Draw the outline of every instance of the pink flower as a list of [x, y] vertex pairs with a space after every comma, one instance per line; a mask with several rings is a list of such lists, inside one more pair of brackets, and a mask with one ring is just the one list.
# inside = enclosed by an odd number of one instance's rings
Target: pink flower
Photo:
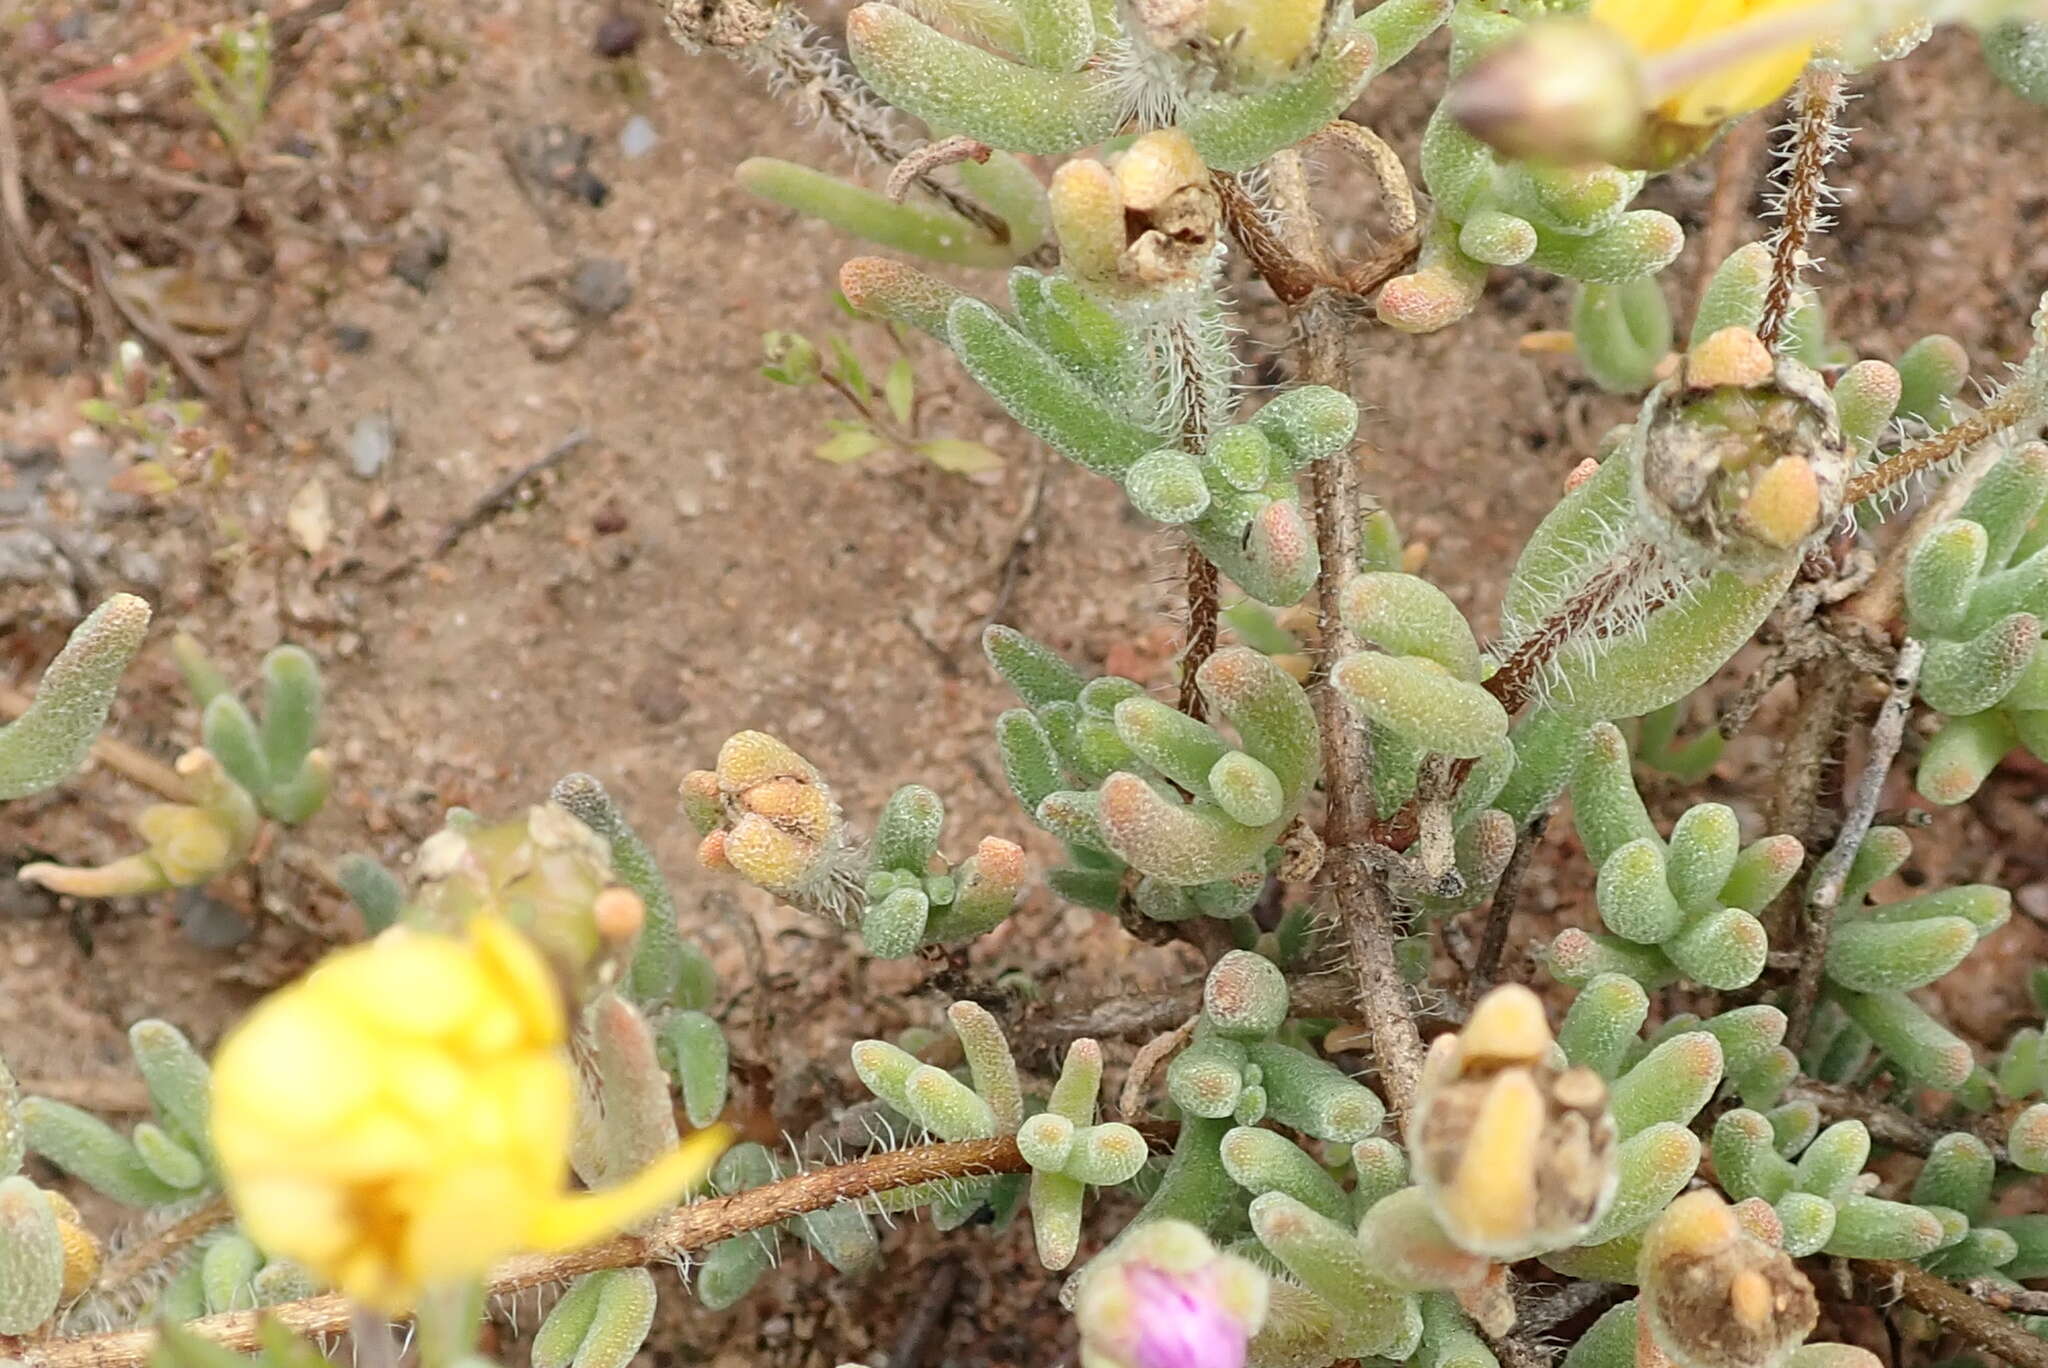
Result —
[[1243, 1368], [1250, 1334], [1243, 1323], [1228, 1312], [1217, 1298], [1214, 1277], [1207, 1268], [1184, 1274], [1172, 1274], [1150, 1266], [1132, 1268], [1127, 1273], [1136, 1301], [1133, 1311], [1135, 1343], [1131, 1358], [1132, 1368]]
[[1075, 1307], [1080, 1330], [1082, 1368], [1244, 1368], [1250, 1341], [1264, 1321], [1269, 1291], [1265, 1274], [1245, 1260], [1216, 1251], [1201, 1231], [1183, 1222], [1166, 1220], [1145, 1224], [1086, 1271]]

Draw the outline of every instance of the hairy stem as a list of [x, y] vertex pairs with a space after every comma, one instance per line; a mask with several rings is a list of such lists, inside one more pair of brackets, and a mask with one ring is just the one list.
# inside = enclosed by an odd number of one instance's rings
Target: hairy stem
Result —
[[[745, 1192], [702, 1200], [674, 1210], [645, 1235], [622, 1235], [568, 1254], [524, 1255], [507, 1260], [491, 1273], [486, 1290], [493, 1296], [560, 1282], [597, 1270], [646, 1265], [704, 1249], [725, 1239], [857, 1198], [934, 1181], [1027, 1171], [1013, 1137], [925, 1145], [801, 1174]], [[340, 1294], [327, 1294], [253, 1311], [221, 1313], [187, 1323], [184, 1329], [241, 1352], [260, 1347], [259, 1323], [267, 1317], [297, 1335], [335, 1335], [348, 1328], [356, 1308]], [[137, 1330], [49, 1341], [21, 1347], [20, 1360], [28, 1368], [133, 1368], [147, 1361], [157, 1341], [154, 1330]]]
[[2048, 366], [2030, 364], [2023, 373], [1974, 415], [1926, 439], [1852, 478], [1846, 485], [1844, 504], [1849, 507], [1891, 488], [1905, 480], [2037, 415], [2048, 397]]
[[1772, 270], [1757, 336], [1774, 348], [1795, 305], [1800, 274], [1807, 260], [1807, 248], [1813, 236], [1826, 225], [1825, 212], [1832, 198], [1825, 179], [1827, 166], [1844, 139], [1836, 121], [1843, 103], [1845, 79], [1840, 68], [1826, 61], [1809, 64], [1794, 91], [1794, 123], [1782, 152], [1777, 210], [1782, 221], [1771, 242]]
[[[1397, 1115], [1405, 1118], [1412, 1104], [1423, 1050], [1394, 952], [1398, 929], [1394, 904], [1372, 857], [1371, 745], [1369, 736], [1325, 677], [1316, 689], [1315, 704], [1321, 739], [1326, 808], [1321, 835], [1326, 848], [1324, 866], [1345, 940], [1349, 972], [1360, 1011], [1373, 1037], [1374, 1054], [1389, 1102]], [[1359, 569], [1361, 523], [1366, 512], [1358, 463], [1346, 452], [1316, 464], [1312, 473], [1314, 522], [1321, 561], [1316, 585], [1324, 665], [1362, 648], [1338, 610], [1344, 582]], [[1330, 298], [1320, 294], [1301, 315], [1301, 380], [1348, 391], [1348, 322]]]
[[[1657, 568], [1662, 553], [1650, 543], [1638, 541], [1621, 547], [1606, 564], [1593, 571], [1576, 591], [1545, 620], [1513, 646], [1499, 669], [1483, 683], [1511, 716], [1532, 698], [1544, 673], [1567, 644], [1582, 637], [1609, 635], [1614, 610]], [[1641, 605], [1644, 615], [1661, 605], [1664, 600], [1660, 595]]]
[[[1344, 621], [1339, 606], [1345, 583], [1361, 569], [1363, 523], [1368, 510], [1357, 456], [1344, 450], [1312, 466], [1310, 476], [1314, 526], [1320, 560], [1315, 588], [1320, 624], [1320, 671], [1313, 699], [1320, 737], [1325, 803], [1323, 868], [1344, 940], [1346, 965], [1358, 1008], [1369, 1031], [1384, 1091], [1398, 1122], [1406, 1117], [1414, 1100], [1423, 1049], [1395, 953], [1398, 925], [1395, 905], [1373, 854], [1372, 739], [1328, 680], [1329, 663], [1360, 650], [1363, 643]], [[1298, 380], [1351, 393], [1350, 319], [1336, 291], [1323, 289], [1296, 308]], [[1298, 156], [1288, 152], [1274, 158], [1271, 177], [1276, 221], [1287, 252], [1297, 261], [1322, 264], [1329, 259], [1321, 224], [1308, 198]]]
[[133, 1281], [144, 1277], [217, 1227], [231, 1220], [233, 1213], [226, 1199], [216, 1196], [134, 1246], [123, 1251], [103, 1266], [90, 1291], [95, 1296], [120, 1296]]

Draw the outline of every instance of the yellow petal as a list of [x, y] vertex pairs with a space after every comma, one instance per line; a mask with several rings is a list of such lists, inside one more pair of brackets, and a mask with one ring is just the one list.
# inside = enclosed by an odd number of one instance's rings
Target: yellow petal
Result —
[[565, 1023], [560, 991], [547, 965], [531, 941], [507, 923], [494, 918], [481, 918], [471, 923], [470, 932], [475, 948], [495, 981], [499, 997], [517, 1010], [531, 1044], [553, 1046], [565, 1038]]
[[1652, 55], [1665, 51], [1683, 41], [1690, 21], [1692, 5], [1687, 3], [1660, 3], [1656, 0], [1594, 0], [1589, 17], [1619, 33], [1639, 54]]
[[622, 1184], [601, 1191], [560, 1196], [536, 1212], [525, 1243], [537, 1250], [567, 1250], [587, 1245], [626, 1228], [671, 1205], [707, 1179], [715, 1162], [736, 1138], [732, 1128], [719, 1124], [695, 1133], [674, 1150]]
[[230, 1189], [239, 1221], [246, 1236], [272, 1256], [295, 1259], [317, 1275], [331, 1279], [339, 1275], [338, 1260], [355, 1241], [354, 1225], [347, 1212], [344, 1190], [334, 1184], [295, 1177], [270, 1177], [231, 1183]]
[[297, 988], [287, 988], [258, 1005], [224, 1043], [214, 1063], [213, 1096], [222, 1114], [215, 1122], [215, 1139], [226, 1158], [246, 1128], [286, 1135], [318, 1135], [334, 1128], [372, 1096], [377, 1078], [375, 1050], [351, 1021]]
[[454, 1033], [492, 991], [470, 948], [450, 937], [411, 932], [402, 936], [382, 938], [357, 952], [348, 952], [326, 961], [307, 981], [307, 987], [329, 1003], [358, 1016], [370, 1029], [418, 1040], [432, 1040]]
[[530, 1219], [531, 1191], [512, 1168], [503, 1164], [484, 1163], [438, 1173], [408, 1194], [402, 1266], [408, 1279], [423, 1285], [454, 1281], [482, 1274], [499, 1259], [518, 1248], [521, 1232]]

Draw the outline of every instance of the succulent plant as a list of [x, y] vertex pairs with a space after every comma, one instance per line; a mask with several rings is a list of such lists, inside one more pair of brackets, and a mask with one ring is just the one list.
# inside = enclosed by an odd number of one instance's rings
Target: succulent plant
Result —
[[[796, 1246], [840, 1274], [882, 1263], [899, 1213], [954, 1231], [1027, 1219], [1091, 1368], [1321, 1368], [1344, 1361], [1501, 1368], [1590, 1304], [1549, 1316], [1519, 1278], [1531, 1270], [1634, 1291], [1577, 1332], [1565, 1368], [1876, 1368], [1864, 1350], [1821, 1342], [1806, 1258], [1842, 1259], [2008, 1362], [2039, 1363], [2048, 1322], [1969, 1303], [2048, 1276], [2048, 1215], [2012, 1213], [2001, 1192], [2048, 1170], [2048, 1047], [2033, 1024], [1981, 1052], [1917, 994], [1953, 971], [2008, 918], [2011, 896], [1989, 883], [1884, 891], [1912, 848], [1877, 803], [1920, 708], [1919, 794], [1961, 804], [2019, 747], [2048, 760], [2048, 309], [2009, 380], [1968, 400], [1968, 354], [1939, 334], [1882, 361], [1833, 336], [1810, 266], [1844, 87], [1860, 64], [1904, 56], [1931, 21], [1969, 20], [2004, 76], [2025, 91], [2037, 34], [2015, 0], [1869, 0], [1735, 25], [1737, 7], [1583, 0], [930, 0], [852, 10], [844, 60], [792, 5], [666, 0], [673, 35], [749, 66], [887, 174], [873, 187], [772, 158], [739, 167], [745, 189], [949, 275], [870, 255], [840, 269], [853, 308], [941, 342], [967, 382], [1187, 557], [1188, 637], [1171, 700], [996, 621], [981, 634], [985, 660], [1017, 697], [993, 738], [1009, 793], [1063, 859], [1034, 888], [1023, 844], [994, 834], [949, 855], [941, 796], [902, 782], [863, 830], [823, 770], [767, 730], [738, 730], [679, 785], [701, 868], [801, 911], [959, 1000], [906, 993], [897, 1034], [859, 1040], [818, 1127], [770, 1147], [803, 1074], [775, 1049], [769, 978], [729, 995], [641, 831], [596, 778], [577, 772], [506, 821], [453, 809], [400, 876], [360, 855], [333, 870], [370, 935], [264, 1005], [271, 1030], [222, 1052], [223, 1087], [176, 1028], [145, 1020], [130, 1035], [152, 1110], [128, 1131], [0, 1078], [0, 1351], [32, 1368], [134, 1365], [141, 1340], [76, 1337], [155, 1322], [163, 1365], [229, 1368], [222, 1336], [278, 1368], [317, 1368], [318, 1352], [278, 1327], [371, 1340], [386, 1312], [416, 1312], [424, 1368], [472, 1368], [485, 1293], [562, 1283], [531, 1341], [538, 1368], [626, 1368], [656, 1324], [658, 1262], [683, 1266], [704, 1309], [734, 1305]], [[1397, 332], [1440, 330], [1479, 306], [1492, 269], [1569, 277], [1573, 347], [1596, 385], [1640, 400], [1579, 462], [1487, 605], [1435, 572], [1366, 494], [1346, 338], [1368, 307]], [[23, 877], [73, 895], [148, 894], [210, 880], [322, 806], [320, 671], [298, 647], [270, 652], [253, 712], [189, 638], [170, 647], [201, 707], [202, 743], [178, 765], [185, 798], [142, 814], [143, 852], [95, 871], [32, 863]], [[1682, 246], [1676, 219], [1633, 205], [1643, 185], [1797, 83], [1776, 234], [1719, 260], [1681, 340], [1660, 273]], [[1118, 1016], [1044, 1035], [1033, 920], [1061, 901], [1201, 956], [1181, 994], [1133, 1005], [1151, 1039], [1117, 1059]], [[149, 613], [124, 595], [86, 619], [0, 742], [0, 799], [61, 783], [87, 755]], [[1452, 81], [1422, 118], [1423, 213], [1391, 147], [1346, 115], [1374, 78], [1448, 23]], [[1397, 239], [1342, 264], [1317, 210], [1306, 150], [1334, 146], [1365, 160]], [[1544, 945], [1509, 955], [1536, 845], [1564, 800], [1591, 895]], [[337, 1110], [368, 1139], [311, 1177], [290, 1144], [257, 1145], [267, 1186], [237, 1185], [233, 1136], [289, 1132], [267, 1095]], [[1768, 807], [1722, 749], [1787, 673], [1800, 695]], [[1267, 322], [1240, 295], [1269, 286], [1296, 338], [1292, 381], [1251, 385], [1232, 333]], [[61, 1188], [72, 1179], [141, 1214], [142, 1239], [110, 1258]], [[600, 1222], [478, 1232], [545, 1195]], [[809, 342], [781, 337], [769, 379], [824, 377]], [[715, 1197], [648, 1217], [698, 1155]], [[1757, 642], [1756, 679], [1724, 710], [1712, 683]], [[447, 1182], [363, 1182], [418, 1149]], [[1006, 269], [1002, 306], [958, 272]], [[1833, 808], [1831, 756], [1865, 765]], [[338, 975], [356, 996], [320, 1017]]]

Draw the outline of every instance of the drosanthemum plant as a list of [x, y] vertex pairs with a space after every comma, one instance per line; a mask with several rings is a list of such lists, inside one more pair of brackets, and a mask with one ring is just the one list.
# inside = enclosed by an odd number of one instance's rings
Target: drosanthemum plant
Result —
[[[936, 788], [902, 782], [872, 817], [848, 812], [827, 773], [766, 729], [739, 730], [678, 784], [699, 867], [812, 915], [871, 957], [941, 964], [962, 998], [910, 1030], [852, 1042], [831, 1125], [771, 1146], [796, 1063], [725, 1034], [725, 992], [635, 815], [580, 772], [498, 821], [456, 809], [400, 876], [363, 857], [335, 869], [369, 934], [256, 1006], [209, 1062], [169, 1023], [138, 1022], [131, 1042], [153, 1106], [128, 1130], [0, 1079], [0, 1355], [31, 1368], [125, 1368], [149, 1352], [210, 1368], [232, 1349], [295, 1368], [312, 1352], [280, 1332], [353, 1333], [379, 1356], [390, 1317], [417, 1314], [426, 1368], [473, 1364], [485, 1295], [560, 1286], [531, 1343], [536, 1368], [623, 1368], [645, 1344], [672, 1264], [704, 1315], [731, 1307], [801, 1247], [806, 1278], [864, 1274], [895, 1252], [901, 1214], [974, 1242], [1019, 1223], [1073, 1315], [1072, 1346], [1094, 1368], [1536, 1368], [1562, 1344], [1567, 1368], [1859, 1368], [1874, 1356], [1815, 1335], [1826, 1289], [1864, 1284], [1899, 1340], [2048, 1366], [2048, 1222], [2024, 1188], [2048, 1168], [2048, 1059], [2038, 1027], [1972, 1041], [1922, 996], [2005, 924], [2013, 899], [1995, 884], [1891, 887], [1912, 853], [1891, 777], [1904, 763], [1929, 804], [1964, 805], [2048, 733], [2048, 310], [2008, 374], [1971, 381], [1969, 354], [1944, 334], [1880, 359], [1831, 334], [1813, 267], [1843, 99], [1871, 63], [1904, 59], [1935, 22], [1968, 22], [2022, 88], [2040, 15], [2022, 0], [1380, 0], [926, 0], [853, 9], [843, 56], [793, 5], [667, 0], [674, 37], [754, 68], [866, 162], [865, 183], [761, 158], [738, 168], [745, 188], [900, 257], [854, 255], [838, 276], [853, 307], [942, 344], [969, 383], [1185, 557], [1186, 643], [1167, 691], [1087, 667], [1005, 623], [987, 627], [984, 656], [1018, 703], [991, 721], [1017, 824], [963, 847]], [[1478, 309], [1497, 269], [1573, 280], [1569, 340], [1588, 377], [1637, 409], [1583, 452], [1490, 604], [1409, 554], [1355, 441], [1374, 397], [1349, 364], [1360, 331], [1434, 332]], [[66, 896], [140, 895], [210, 879], [326, 796], [318, 671], [302, 651], [273, 652], [252, 712], [190, 643], [172, 645], [204, 713], [185, 802], [143, 814], [144, 852], [97, 871], [33, 864], [22, 875]], [[1066, 904], [1200, 957], [1183, 992], [1058, 1020], [975, 978], [977, 945]], [[1773, 235], [1730, 251], [1684, 311], [1660, 277], [1684, 245], [1678, 219], [1635, 203], [1644, 185], [1790, 93]], [[124, 596], [88, 618], [0, 742], [0, 798], [47, 790], [86, 758], [149, 613]], [[1375, 178], [1391, 240], [1340, 260], [1316, 202], [1313, 156], [1356, 157]], [[1372, 132], [1381, 75], [1443, 27], [1451, 54], [1413, 149]], [[1566, 805], [1586, 899], [1538, 936], [1520, 920], [1536, 848]], [[1762, 777], [1715, 766], [1786, 678], [1782, 760]], [[146, 1238], [111, 1257], [64, 1193], [72, 1181], [139, 1212]], [[1283, 312], [1284, 382], [1252, 384], [1236, 338], [1263, 326]], [[1747, 683], [1715, 683], [1752, 646]]]

